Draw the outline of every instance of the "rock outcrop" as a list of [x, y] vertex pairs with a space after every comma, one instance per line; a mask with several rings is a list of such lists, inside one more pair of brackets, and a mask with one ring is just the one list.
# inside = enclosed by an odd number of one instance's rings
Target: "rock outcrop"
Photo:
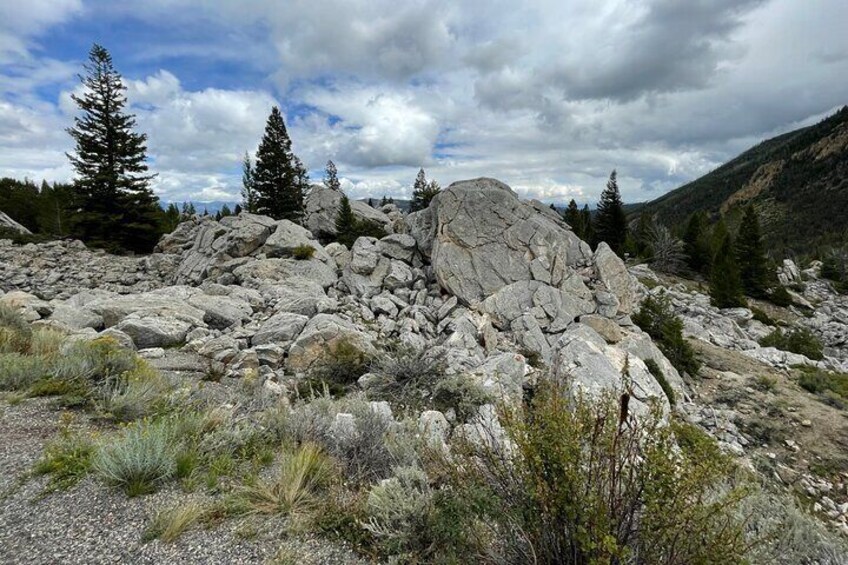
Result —
[[19, 223], [14, 220], [6, 214], [0, 210], [0, 228], [4, 228], [12, 230], [18, 232], [22, 234], [31, 234], [31, 231]]
[[[319, 185], [312, 185], [305, 201], [305, 212], [304, 225], [310, 231], [320, 237], [331, 236], [336, 234], [335, 222], [343, 193]], [[366, 203], [356, 200], [350, 200], [351, 208], [357, 219], [373, 221], [382, 226], [388, 232], [392, 232], [394, 223], [388, 215], [379, 210], [373, 208]]]

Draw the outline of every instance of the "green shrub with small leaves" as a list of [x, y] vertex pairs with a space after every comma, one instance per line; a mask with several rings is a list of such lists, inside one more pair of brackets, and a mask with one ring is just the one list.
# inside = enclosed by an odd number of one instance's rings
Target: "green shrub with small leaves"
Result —
[[302, 244], [295, 247], [292, 252], [292, 257], [297, 260], [308, 260], [313, 257], [315, 252], [315, 248], [310, 245]]
[[356, 383], [359, 378], [369, 370], [370, 360], [367, 354], [349, 340], [343, 339], [332, 344], [325, 353], [313, 366], [309, 374], [310, 380], [317, 384], [325, 383], [335, 390], [343, 390]]
[[747, 544], [738, 506], [747, 494], [744, 488], [731, 486], [735, 465], [708, 436], [685, 424], [666, 424], [657, 406], [647, 415], [624, 414], [617, 393], [590, 400], [567, 393], [562, 384], [544, 381], [525, 408], [502, 409], [500, 418], [508, 439], [482, 443], [454, 441], [450, 456], [439, 469], [458, 507], [473, 518], [465, 521], [464, 537], [478, 541], [477, 551], [489, 556], [485, 561], [497, 563], [636, 563], [702, 564], [743, 562]]
[[633, 322], [654, 339], [662, 352], [679, 372], [696, 375], [700, 368], [700, 364], [693, 349], [682, 335], [683, 325], [682, 320], [674, 314], [670, 299], [667, 295], [663, 294], [659, 296], [649, 295], [642, 301], [639, 311], [633, 315]]
[[644, 362], [647, 368], [663, 390], [669, 402], [673, 407], [676, 403], [676, 397], [674, 391], [656, 360], [648, 358]]
[[790, 330], [777, 329], [759, 341], [760, 345], [764, 347], [774, 347], [780, 350], [794, 353], [806, 356], [810, 359], [817, 360], [823, 359], [823, 344], [809, 329], [802, 327], [798, 327]]

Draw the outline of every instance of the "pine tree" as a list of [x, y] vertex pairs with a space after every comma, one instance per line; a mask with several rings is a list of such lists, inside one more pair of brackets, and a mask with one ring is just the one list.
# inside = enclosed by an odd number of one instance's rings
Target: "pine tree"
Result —
[[336, 240], [349, 248], [352, 246], [356, 239], [357, 229], [357, 220], [352, 211], [348, 197], [346, 195], [342, 195], [338, 213], [335, 220]]
[[439, 184], [435, 181], [427, 182], [423, 168], [420, 169], [413, 187], [413, 196], [410, 208], [410, 212], [415, 212], [427, 208], [432, 200], [441, 190]]
[[386, 195], [384, 195], [380, 203], [380, 207], [386, 206], [389, 203], [387, 198]]
[[684, 250], [688, 267], [694, 271], [704, 273], [708, 272], [710, 263], [710, 246], [707, 234], [706, 218], [704, 212], [696, 212], [689, 218], [683, 238], [684, 244]]
[[622, 255], [627, 232], [627, 225], [623, 205], [617, 183], [617, 172], [613, 169], [606, 187], [602, 193], [597, 208], [594, 229], [594, 243], [606, 242], [615, 253]]
[[71, 97], [83, 113], [74, 119], [74, 126], [67, 130], [75, 142], [75, 151], [67, 155], [77, 174], [74, 185], [78, 202], [74, 235], [93, 245], [140, 252], [150, 251], [162, 233], [162, 211], [150, 186], [150, 181], [155, 175], [148, 174], [146, 159], [146, 135], [134, 132], [136, 121], [134, 115], [124, 112], [127, 101], [122, 77], [114, 68], [111, 56], [104, 47], [94, 44], [89, 53], [89, 60], [84, 66], [85, 76], [79, 75], [85, 91], [80, 96], [72, 93]]
[[332, 160], [329, 160], [326, 165], [323, 183], [326, 188], [337, 191], [341, 191], [341, 187], [336, 167]]
[[242, 209], [250, 213], [256, 213], [257, 197], [255, 185], [254, 170], [251, 160], [246, 151], [242, 163], [242, 188], [241, 192], [242, 200]]
[[296, 222], [300, 221], [304, 212], [304, 198], [308, 183], [308, 176], [301, 162], [292, 152], [292, 146], [280, 109], [274, 106], [268, 118], [264, 134], [256, 154], [256, 163], [253, 174], [254, 187], [257, 195], [256, 204], [256, 211], [278, 220], [285, 219]]
[[584, 204], [584, 206], [580, 213], [581, 221], [580, 225], [582, 230], [581, 239], [587, 242], [592, 242], [595, 238], [593, 222], [592, 221], [591, 213], [588, 207], [588, 204]]
[[232, 211], [231, 210], [227, 204], [223, 204], [221, 209], [220, 211], [221, 217], [225, 217], [233, 215]]
[[191, 202], [184, 202], [182, 208], [182, 216], [185, 218], [190, 218], [196, 215], [196, 210], [194, 204]]
[[724, 228], [724, 233], [720, 237], [713, 259], [710, 280], [710, 294], [712, 304], [719, 308], [729, 308], [746, 306], [739, 269], [734, 251], [733, 239]]
[[762, 239], [759, 221], [754, 207], [750, 204], [746, 209], [740, 225], [735, 248], [743, 287], [747, 295], [757, 298], [767, 298], [771, 280], [770, 273]]
[[369, 207], [374, 208], [374, 204], [372, 198], [369, 197], [368, 201], [368, 205]]
[[242, 208], [240, 204], [236, 204], [233, 211], [233, 214], [237, 216], [242, 213]]
[[571, 227], [573, 232], [581, 239], [585, 239], [584, 234], [583, 221], [582, 216], [574, 198], [569, 201], [564, 214], [564, 218], [567, 224]]
[[165, 212], [165, 231], [169, 233], [173, 231], [177, 226], [180, 222], [181, 217], [180, 212], [178, 208], [175, 203], [170, 203], [168, 207]]

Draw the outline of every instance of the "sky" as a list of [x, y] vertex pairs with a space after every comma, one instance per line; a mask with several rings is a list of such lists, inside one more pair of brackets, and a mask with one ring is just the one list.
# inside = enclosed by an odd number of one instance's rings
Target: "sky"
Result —
[[74, 177], [65, 153], [74, 147], [66, 129], [78, 112], [69, 95], [80, 88], [78, 76], [94, 41], [107, 47], [126, 83], [130, 109], [148, 140], [149, 166], [157, 175], [152, 188], [165, 201], [237, 200], [241, 185], [241, 161], [245, 152], [254, 154], [272, 105], [281, 106], [296, 153], [307, 166], [314, 181], [320, 181], [328, 158], [336, 162], [345, 192], [354, 197], [408, 197], [419, 166], [443, 186], [458, 180], [487, 176], [505, 181], [524, 197], [559, 203], [594, 203], [615, 167], [624, 202], [651, 200], [706, 173], [762, 139], [815, 122], [848, 103], [848, 3], [844, 0], [369, 0], [124, 0], [0, 0], [0, 176], [63, 182]]

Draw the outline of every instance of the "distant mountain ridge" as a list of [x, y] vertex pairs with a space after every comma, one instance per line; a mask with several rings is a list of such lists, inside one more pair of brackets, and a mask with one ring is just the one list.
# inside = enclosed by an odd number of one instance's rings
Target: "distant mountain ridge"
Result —
[[759, 212], [765, 237], [772, 249], [782, 252], [808, 252], [819, 246], [844, 242], [848, 228], [848, 105], [817, 124], [790, 132], [762, 142], [710, 173], [653, 201], [646, 203], [639, 211], [656, 215], [661, 222], [672, 225], [682, 224], [693, 212], [704, 210], [714, 219], [723, 215], [731, 225], [737, 222], [744, 208], [751, 202]]

